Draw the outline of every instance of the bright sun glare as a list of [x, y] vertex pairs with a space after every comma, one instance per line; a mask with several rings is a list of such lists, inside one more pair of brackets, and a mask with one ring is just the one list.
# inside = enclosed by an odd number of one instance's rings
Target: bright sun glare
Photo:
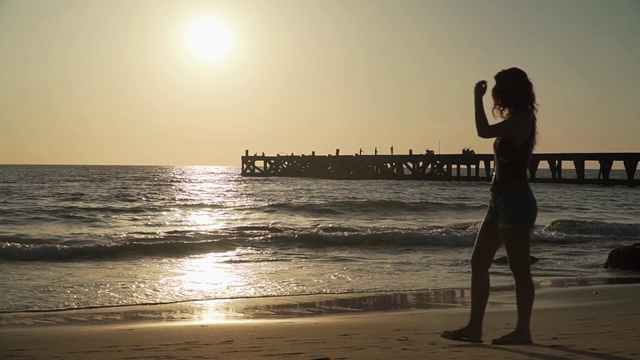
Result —
[[230, 52], [232, 44], [232, 35], [228, 27], [221, 21], [212, 17], [201, 17], [191, 22], [187, 28], [186, 37], [187, 45], [191, 53], [200, 60], [206, 61], [217, 60], [222, 58]]

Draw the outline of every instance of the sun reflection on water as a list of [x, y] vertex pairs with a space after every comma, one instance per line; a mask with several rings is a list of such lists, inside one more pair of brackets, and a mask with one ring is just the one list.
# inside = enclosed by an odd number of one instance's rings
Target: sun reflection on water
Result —
[[216, 230], [225, 228], [227, 224], [223, 213], [214, 211], [206, 210], [199, 210], [195, 211], [190, 211], [185, 214], [183, 220], [185, 223], [195, 230]]
[[175, 291], [182, 293], [200, 294], [203, 298], [213, 298], [222, 293], [228, 293], [231, 287], [241, 282], [237, 273], [233, 272], [229, 265], [224, 263], [224, 261], [235, 255], [235, 251], [223, 253], [212, 253], [204, 255], [191, 257], [183, 260], [180, 266], [175, 269], [178, 274], [173, 280], [175, 284]]
[[173, 207], [166, 215], [171, 223], [177, 226], [192, 230], [209, 231], [229, 228], [238, 215], [233, 211], [239, 201], [238, 188], [234, 180], [237, 174], [229, 172], [227, 168], [220, 169], [216, 167], [178, 167], [172, 169], [173, 187], [172, 195], [177, 206]]

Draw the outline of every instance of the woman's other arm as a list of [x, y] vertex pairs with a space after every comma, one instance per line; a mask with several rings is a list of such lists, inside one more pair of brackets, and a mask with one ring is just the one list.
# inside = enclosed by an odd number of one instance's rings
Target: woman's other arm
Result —
[[535, 115], [526, 113], [520, 113], [514, 114], [507, 119], [495, 124], [490, 125], [484, 109], [483, 98], [487, 90], [487, 82], [483, 80], [476, 83], [474, 90], [475, 118], [476, 128], [478, 136], [482, 138], [491, 138], [511, 136], [518, 144], [520, 139], [525, 140], [533, 129], [535, 121]]
[[476, 83], [474, 90], [475, 119], [476, 127], [478, 136], [485, 138], [490, 138], [489, 134], [490, 132], [490, 126], [484, 109], [483, 100], [483, 96], [485, 95], [487, 88], [487, 82], [483, 80]]

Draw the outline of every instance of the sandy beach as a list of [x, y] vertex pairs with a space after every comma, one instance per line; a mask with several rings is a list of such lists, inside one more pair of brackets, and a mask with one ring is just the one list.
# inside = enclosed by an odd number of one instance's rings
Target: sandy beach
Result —
[[89, 325], [71, 322], [73, 315], [66, 314], [70, 321], [65, 325], [6, 325], [0, 328], [0, 350], [3, 358], [34, 359], [250, 359], [254, 358], [337, 359], [588, 359], [627, 360], [640, 358], [640, 332], [637, 325], [640, 321], [640, 285], [601, 285], [538, 289], [533, 318], [533, 344], [524, 346], [490, 346], [491, 340], [507, 332], [515, 325], [515, 299], [512, 291], [498, 292], [491, 297], [485, 323], [484, 344], [474, 344], [450, 341], [440, 338], [441, 330], [458, 328], [466, 322], [468, 308], [463, 300], [453, 307], [441, 309], [376, 312], [365, 312], [358, 314], [300, 317], [284, 319], [214, 321], [210, 320], [157, 322], [131, 321], [106, 322], [92, 321]]

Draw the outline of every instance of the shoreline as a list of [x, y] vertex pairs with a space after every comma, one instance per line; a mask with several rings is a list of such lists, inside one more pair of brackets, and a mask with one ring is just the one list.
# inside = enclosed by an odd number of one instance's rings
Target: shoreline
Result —
[[[75, 324], [80, 325], [131, 323], [139, 322], [150, 323], [197, 322], [203, 320], [219, 322], [253, 320], [274, 320], [339, 315], [420, 310], [436, 310], [468, 306], [470, 293], [468, 288], [453, 288], [449, 289], [438, 289], [360, 293], [314, 294], [247, 298], [239, 298], [183, 301], [172, 303], [119, 305], [71, 309], [0, 312], [0, 327], [15, 326], [50, 326]], [[563, 278], [543, 280], [536, 283], [536, 292], [550, 288], [569, 288], [589, 286], [604, 286], [620, 284], [640, 284], [640, 277], [625, 277], [588, 278]], [[513, 284], [492, 287], [493, 295], [513, 292]]]
[[[360, 293], [319, 294], [227, 299], [198, 300], [170, 303], [103, 306], [73, 309], [0, 312], [0, 329], [8, 327], [27, 327], [81, 325], [91, 325], [104, 326], [133, 323], [160, 324], [212, 322], [221, 323], [254, 320], [272, 320], [295, 319], [361, 314], [412, 311], [433, 311], [469, 307], [470, 292], [467, 288]], [[640, 277], [625, 277], [588, 278], [568, 278], [550, 279], [536, 282], [536, 293], [553, 289], [559, 290], [593, 286], [605, 286], [623, 284], [640, 284]], [[513, 284], [492, 287], [492, 298], [501, 300], [492, 301], [491, 306], [497, 307], [509, 304], [508, 297], [513, 294]]]
[[533, 346], [491, 346], [489, 341], [511, 330], [515, 322], [515, 296], [512, 291], [492, 293], [485, 320], [484, 345], [450, 341], [439, 337], [441, 331], [454, 329], [464, 325], [468, 316], [468, 306], [463, 303], [458, 306], [441, 309], [368, 312], [363, 313], [261, 320], [220, 321], [216, 320], [157, 322], [123, 322], [116, 324], [95, 323], [82, 325], [76, 323], [54, 326], [0, 326], [1, 351], [4, 356], [20, 358], [73, 358], [80, 359], [141, 358], [180, 358], [241, 359], [270, 357], [279, 358], [332, 359], [407, 359], [442, 358], [509, 359], [532, 358], [549, 359], [572, 358], [590, 358], [620, 360], [634, 359], [640, 357], [640, 332], [636, 331], [640, 317], [640, 284], [621, 284], [617, 285], [594, 285], [559, 288], [543, 288], [538, 290], [532, 318]]

